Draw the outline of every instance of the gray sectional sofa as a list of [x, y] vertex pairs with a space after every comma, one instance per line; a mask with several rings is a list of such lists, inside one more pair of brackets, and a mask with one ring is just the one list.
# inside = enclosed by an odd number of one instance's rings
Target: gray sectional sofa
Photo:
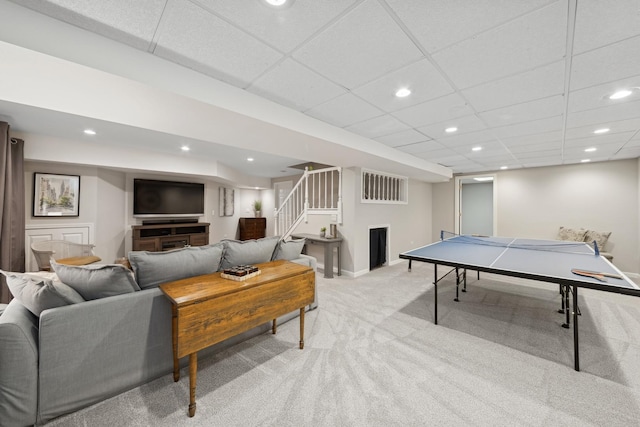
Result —
[[[163, 253], [131, 252], [129, 258], [133, 271], [119, 265], [106, 265], [78, 267], [54, 265], [56, 278], [3, 272], [15, 298], [5, 307], [0, 306], [0, 425], [4, 427], [43, 424], [59, 416], [78, 410], [172, 372], [171, 304], [158, 287], [160, 283], [214, 271], [240, 264], [254, 264], [275, 259], [287, 259], [316, 269], [316, 258], [301, 254], [302, 242], [282, 242], [276, 237], [245, 242], [225, 241], [213, 245], [180, 249]], [[268, 330], [270, 325], [266, 324], [198, 353], [200, 358]], [[296, 310], [278, 320], [282, 322], [299, 315]], [[317, 307], [317, 297], [309, 309]]]

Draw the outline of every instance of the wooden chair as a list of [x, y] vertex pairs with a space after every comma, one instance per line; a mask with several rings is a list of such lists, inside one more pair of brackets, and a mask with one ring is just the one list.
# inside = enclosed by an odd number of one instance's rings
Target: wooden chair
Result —
[[37, 263], [39, 270], [51, 271], [50, 259], [54, 259], [58, 263], [70, 265], [85, 265], [100, 261], [101, 259], [95, 255], [93, 249], [96, 246], [92, 244], [81, 244], [63, 240], [48, 240], [31, 243], [31, 249]]

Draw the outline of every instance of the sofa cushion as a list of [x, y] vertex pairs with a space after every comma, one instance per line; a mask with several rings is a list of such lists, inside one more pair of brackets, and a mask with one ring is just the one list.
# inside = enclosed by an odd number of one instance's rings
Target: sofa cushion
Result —
[[132, 271], [119, 264], [93, 264], [82, 266], [75, 266], [59, 264], [52, 260], [51, 265], [61, 281], [74, 289], [87, 300], [93, 300], [138, 291], [141, 289], [136, 282]]
[[558, 233], [558, 240], [573, 241], [579, 242], [583, 242], [587, 230], [581, 228], [577, 229], [569, 228], [561, 226]]
[[218, 272], [224, 248], [222, 242], [210, 245], [191, 247], [187, 247], [170, 251], [162, 252], [133, 251], [129, 253], [129, 260], [140, 288], [144, 289], [156, 287], [163, 283], [190, 277]]
[[299, 258], [302, 251], [305, 243], [305, 238], [301, 239], [285, 241], [283, 240], [279, 241], [273, 256], [273, 260], [288, 260], [290, 261]]
[[225, 246], [224, 255], [222, 261], [221, 269], [224, 269], [239, 265], [250, 265], [272, 261], [271, 260], [279, 240], [279, 236], [274, 236], [255, 240], [238, 241], [236, 240], [223, 240], [222, 242]]
[[80, 294], [70, 287], [63, 283], [24, 273], [17, 273], [0, 271], [5, 276], [8, 287], [14, 297], [26, 308], [36, 316], [40, 316], [41, 312], [47, 309], [69, 305], [86, 301]]
[[611, 232], [602, 232], [591, 230], [587, 230], [584, 237], [584, 241], [591, 244], [595, 241], [600, 251], [604, 250], [605, 246], [606, 245], [611, 234]]

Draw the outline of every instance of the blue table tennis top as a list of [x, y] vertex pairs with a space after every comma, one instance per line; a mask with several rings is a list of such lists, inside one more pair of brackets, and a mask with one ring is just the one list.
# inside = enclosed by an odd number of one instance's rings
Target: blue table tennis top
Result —
[[[592, 248], [585, 243], [550, 240], [505, 238], [501, 237], [481, 237], [460, 235], [402, 253], [399, 258], [472, 269], [506, 275], [581, 286], [621, 293], [640, 295], [640, 287], [602, 256], [597, 256]], [[606, 277], [606, 283], [590, 277], [579, 276], [571, 272], [573, 268], [621, 275], [622, 279]]]

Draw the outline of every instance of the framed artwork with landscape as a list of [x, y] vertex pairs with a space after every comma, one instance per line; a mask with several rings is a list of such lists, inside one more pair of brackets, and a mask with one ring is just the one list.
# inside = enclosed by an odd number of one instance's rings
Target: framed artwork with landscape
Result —
[[79, 212], [80, 180], [80, 176], [74, 175], [68, 175], [41, 173], [35, 172], [34, 177], [33, 210], [33, 217], [79, 217]]

